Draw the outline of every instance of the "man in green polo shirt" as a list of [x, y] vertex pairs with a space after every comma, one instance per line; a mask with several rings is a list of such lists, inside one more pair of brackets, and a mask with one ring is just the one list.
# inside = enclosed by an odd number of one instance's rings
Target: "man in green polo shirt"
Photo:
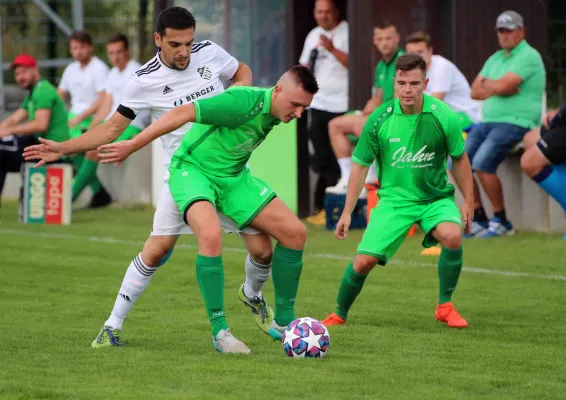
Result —
[[[329, 133], [332, 146], [340, 167], [341, 177], [336, 185], [326, 189], [327, 193], [345, 194], [352, 163], [351, 153], [353, 147], [348, 135], [359, 137], [363, 127], [368, 117], [379, 105], [392, 99], [394, 95], [395, 62], [399, 56], [405, 53], [399, 46], [400, 36], [395, 25], [388, 21], [383, 21], [374, 28], [373, 42], [382, 57], [376, 67], [374, 85], [372, 92], [372, 96], [361, 111], [352, 111], [343, 116], [333, 119], [329, 124]], [[377, 179], [375, 168], [371, 167], [367, 177], [367, 183], [374, 183]]]
[[[483, 122], [470, 131], [466, 143], [466, 149], [476, 176], [479, 180], [491, 203], [495, 215], [488, 221], [480, 196], [475, 196], [475, 213], [471, 236], [476, 236], [488, 238], [508, 235], [514, 233], [512, 224], [507, 218], [505, 211], [502, 187], [499, 179], [496, 175], [496, 169], [516, 144], [520, 142], [528, 131], [541, 123], [542, 104], [546, 78], [545, 69], [540, 53], [525, 41], [524, 19], [516, 11], [505, 11], [497, 17], [496, 25], [498, 41], [501, 48], [487, 60], [472, 85], [472, 98], [485, 101], [483, 107]], [[479, 193], [478, 183], [474, 180], [475, 193]]]
[[63, 101], [58, 94], [56, 88], [48, 81], [41, 78], [35, 58], [26, 54], [21, 54], [14, 59], [12, 66], [16, 82], [21, 87], [29, 92], [19, 108], [11, 115], [0, 123], [0, 195], [3, 188], [7, 172], [19, 172], [22, 159], [22, 152], [32, 139], [41, 137], [58, 142], [69, 140], [69, 134], [67, 120], [67, 112]]

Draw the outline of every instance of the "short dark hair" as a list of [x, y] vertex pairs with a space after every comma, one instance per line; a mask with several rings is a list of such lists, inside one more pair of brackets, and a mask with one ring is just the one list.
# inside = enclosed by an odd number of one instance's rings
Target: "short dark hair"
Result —
[[84, 31], [74, 31], [69, 37], [69, 42], [72, 41], [76, 41], [80, 43], [91, 45], [93, 44], [93, 40], [91, 34], [86, 31], [82, 30]]
[[125, 35], [121, 33], [118, 33], [108, 39], [106, 43], [106, 44], [117, 43], [121, 42], [124, 43], [124, 47], [125, 49], [129, 49], [129, 43], [128, 39]]
[[196, 21], [191, 12], [182, 7], [169, 7], [162, 11], [157, 18], [156, 31], [163, 37], [167, 28], [178, 30], [182, 30], [192, 28], [196, 28]]
[[313, 73], [308, 67], [301, 65], [294, 65], [288, 72], [292, 74], [295, 78], [296, 82], [300, 84], [305, 91], [311, 94], [315, 94], [319, 91], [319, 86]]
[[397, 29], [397, 27], [389, 20], [385, 19], [380, 21], [375, 25], [375, 27], [373, 28], [383, 30], [391, 27], [395, 28], [396, 31]]
[[405, 41], [405, 45], [406, 45], [410, 43], [419, 43], [424, 42], [429, 49], [431, 46], [431, 39], [430, 35], [423, 31], [418, 31], [411, 34], [407, 37]]
[[395, 71], [410, 71], [416, 69], [420, 69], [426, 76], [426, 63], [424, 59], [420, 55], [416, 54], [404, 54], [406, 55], [399, 56], [395, 64]]

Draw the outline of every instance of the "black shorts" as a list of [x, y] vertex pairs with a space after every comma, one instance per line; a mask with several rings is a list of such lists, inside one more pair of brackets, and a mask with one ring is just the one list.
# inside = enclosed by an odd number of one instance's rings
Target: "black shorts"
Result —
[[559, 127], [548, 130], [541, 126], [541, 139], [537, 142], [537, 146], [543, 155], [549, 160], [552, 165], [560, 164], [566, 161], [566, 127]]

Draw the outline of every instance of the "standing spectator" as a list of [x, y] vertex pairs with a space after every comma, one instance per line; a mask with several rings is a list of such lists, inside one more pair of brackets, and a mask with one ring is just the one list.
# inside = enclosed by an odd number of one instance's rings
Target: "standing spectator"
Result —
[[306, 220], [311, 223], [325, 223], [324, 201], [325, 189], [336, 183], [339, 177], [339, 167], [331, 147], [328, 131], [328, 123], [334, 118], [345, 113], [348, 109], [348, 22], [339, 20], [339, 11], [332, 0], [319, 0], [315, 2], [314, 17], [318, 26], [311, 31], [306, 38], [302, 54], [300, 58], [300, 63], [309, 67], [315, 74], [319, 87], [319, 92], [315, 95], [307, 115], [308, 121], [307, 126], [309, 137], [314, 149], [314, 168], [319, 174], [318, 180], [315, 191], [314, 205], [316, 210], [315, 214]]
[[[549, 111], [545, 118], [544, 125], [539, 129], [534, 129], [526, 135], [524, 140], [526, 149], [521, 158], [521, 167], [525, 174], [535, 181], [545, 192], [558, 202], [566, 214], [566, 101], [559, 110]], [[566, 241], [566, 234], [564, 238]]]
[[421, 55], [426, 63], [428, 84], [424, 92], [444, 101], [455, 113], [460, 121], [463, 130], [480, 121], [480, 113], [479, 108], [475, 101], [471, 98], [471, 89], [469, 83], [459, 69], [449, 60], [439, 55], [433, 54], [433, 49], [430, 36], [421, 30], [410, 35], [405, 41], [405, 49], [407, 53], [413, 53]]
[[[23, 149], [28, 146], [32, 137], [40, 137], [59, 142], [68, 140], [69, 136], [67, 121], [67, 113], [64, 102], [58, 95], [55, 87], [48, 81], [41, 78], [35, 58], [26, 54], [21, 54], [14, 59], [11, 66], [14, 72], [15, 79], [18, 85], [29, 92], [18, 110], [0, 123], [0, 196], [4, 185], [5, 179], [8, 172], [19, 172], [23, 160], [22, 155]], [[29, 122], [24, 122], [27, 118]]]
[[[102, 104], [104, 94], [104, 90], [109, 69], [105, 63], [93, 55], [93, 43], [91, 35], [84, 31], [77, 31], [72, 34], [69, 39], [70, 52], [75, 61], [66, 67], [59, 85], [58, 92], [64, 100], [70, 95], [71, 106], [69, 114], [70, 137], [74, 138], [79, 136], [88, 129], [92, 121], [92, 116]], [[111, 201], [109, 196], [96, 177], [97, 163], [87, 159], [81, 154], [73, 157], [73, 163], [77, 171], [73, 186], [72, 195], [73, 201], [77, 199], [84, 187], [89, 185], [94, 195], [90, 206], [94, 207], [107, 205]]]
[[[328, 187], [326, 191], [332, 193], [345, 194], [351, 169], [352, 161], [351, 156], [352, 146], [346, 135], [350, 134], [359, 137], [363, 127], [369, 115], [382, 103], [392, 100], [394, 96], [395, 61], [405, 52], [399, 47], [400, 36], [395, 25], [386, 20], [374, 27], [373, 43], [382, 57], [376, 67], [374, 85], [371, 97], [366, 104], [363, 110], [335, 118], [329, 123], [329, 131], [332, 147], [340, 166], [341, 178], [335, 186]], [[373, 183], [377, 180], [374, 164], [366, 177], [366, 183]]]
[[489, 222], [482, 204], [478, 184], [474, 178], [474, 192], [475, 209], [472, 233], [468, 236], [497, 237], [514, 233], [512, 225], [505, 213], [502, 185], [496, 174], [497, 168], [516, 144], [520, 142], [528, 131], [540, 124], [542, 105], [546, 76], [541, 54], [526, 42], [523, 17], [514, 11], [506, 11], [498, 16], [496, 24], [498, 41], [501, 48], [488, 59], [472, 85], [472, 98], [485, 101], [483, 108], [483, 122], [470, 131], [466, 143], [466, 149], [474, 171], [490, 201], [494, 212], [493, 218]]

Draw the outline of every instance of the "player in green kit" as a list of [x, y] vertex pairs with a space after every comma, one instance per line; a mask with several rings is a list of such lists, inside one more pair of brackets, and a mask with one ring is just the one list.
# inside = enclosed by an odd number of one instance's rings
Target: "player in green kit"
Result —
[[[378, 107], [368, 118], [353, 156], [354, 162], [348, 185], [347, 198], [343, 213], [337, 225], [335, 235], [342, 241], [347, 235], [352, 211], [362, 189], [369, 166], [377, 159], [380, 187], [378, 206], [371, 212], [369, 224], [358, 247], [356, 256], [345, 272], [338, 292], [336, 312], [321, 322], [327, 326], [344, 324], [351, 306], [360, 292], [369, 273], [377, 264], [384, 265], [391, 259], [402, 243], [412, 225], [417, 222], [425, 233], [422, 247], [430, 247], [440, 243], [442, 247], [438, 268], [440, 287], [436, 318], [454, 328], [467, 328], [467, 322], [456, 311], [451, 301], [452, 293], [456, 287], [462, 266], [462, 219], [465, 230], [469, 231], [473, 214], [473, 192], [471, 168], [466, 153], [459, 120], [444, 102], [424, 94], [428, 82], [426, 78], [426, 64], [421, 56], [414, 54], [400, 56], [396, 62], [395, 91], [397, 98]], [[454, 172], [463, 188], [464, 202], [461, 216], [454, 199], [455, 188], [447, 182], [446, 161], [449, 155], [453, 160]]]
[[196, 122], [185, 135], [181, 145], [174, 154], [169, 168], [170, 176], [168, 183], [172, 196], [197, 238], [198, 252], [196, 263], [197, 279], [211, 324], [214, 348], [220, 352], [249, 353], [249, 348], [231, 334], [224, 313], [224, 276], [222, 257], [222, 232], [216, 210], [233, 219], [241, 230], [250, 226], [274, 238], [277, 242], [273, 255], [272, 274], [275, 291], [275, 316], [268, 333], [274, 339], [281, 339], [285, 327], [295, 319], [294, 308], [302, 266], [302, 255], [306, 237], [306, 228], [266, 183], [252, 176], [246, 166], [253, 150], [257, 148], [275, 126], [299, 117], [310, 104], [318, 88], [315, 78], [307, 67], [295, 66], [284, 74], [274, 88], [233, 87], [218, 95], [175, 108], [131, 140], [101, 146], [101, 157], [105, 163], [119, 162], [157, 138], [190, 122]]

